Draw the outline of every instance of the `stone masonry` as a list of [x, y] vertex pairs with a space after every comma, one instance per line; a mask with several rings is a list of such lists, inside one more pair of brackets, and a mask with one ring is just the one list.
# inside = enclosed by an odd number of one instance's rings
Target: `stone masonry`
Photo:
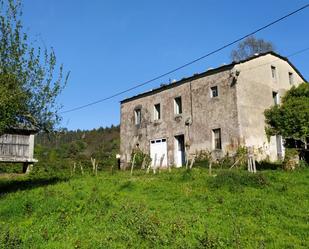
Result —
[[[265, 133], [264, 110], [276, 103], [280, 103], [280, 98], [288, 89], [305, 81], [303, 77], [295, 67], [285, 58], [273, 52], [256, 55], [244, 61], [236, 62], [203, 72], [170, 84], [165, 85], [151, 91], [121, 101], [121, 120], [120, 129], [121, 143], [120, 147], [121, 153], [121, 164], [124, 168], [131, 159], [132, 150], [137, 147], [145, 153], [150, 154], [151, 146], [151, 141], [164, 138], [166, 142], [166, 164], [175, 166], [177, 158], [177, 144], [174, 139], [183, 134], [184, 142], [184, 151], [186, 155], [192, 154], [204, 150], [211, 152], [214, 158], [220, 158], [227, 154], [232, 156], [239, 146], [252, 146], [260, 159], [268, 157], [272, 160], [276, 160], [285, 154], [281, 137], [272, 137], [268, 140]], [[176, 113], [175, 102], [176, 97], [181, 97], [181, 113]], [[160, 119], [156, 115], [154, 105], [160, 104]], [[140, 122], [136, 121], [140, 112]]]

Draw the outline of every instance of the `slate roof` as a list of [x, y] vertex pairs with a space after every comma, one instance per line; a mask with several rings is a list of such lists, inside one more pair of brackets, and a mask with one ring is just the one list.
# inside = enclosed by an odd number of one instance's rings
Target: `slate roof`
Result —
[[289, 61], [287, 57], [282, 56], [272, 51], [271, 51], [263, 53], [257, 54], [248, 58], [244, 60], [238, 61], [233, 61], [232, 63], [215, 68], [214, 69], [210, 69], [204, 72], [192, 75], [192, 76], [186, 78], [182, 78], [181, 80], [171, 83], [167, 84], [164, 84], [159, 87], [143, 93], [127, 98], [119, 102], [121, 103], [121, 104], [129, 102], [136, 99], [155, 94], [174, 87], [178, 86], [196, 79], [217, 73], [227, 70], [228, 70], [232, 69], [235, 65], [243, 63], [269, 54], [279, 58], [287, 62], [299, 75], [304, 81], [305, 82], [307, 82], [305, 78], [304, 77], [294, 65]]

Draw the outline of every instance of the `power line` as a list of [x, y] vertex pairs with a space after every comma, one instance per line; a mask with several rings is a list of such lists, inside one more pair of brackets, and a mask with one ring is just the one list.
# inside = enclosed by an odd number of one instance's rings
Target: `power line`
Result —
[[84, 105], [79, 106], [59, 113], [62, 114], [67, 113], [79, 110], [108, 100], [138, 88], [157, 80], [182, 69], [197, 62], [218, 52], [239, 42], [244, 39], [257, 33], [283, 20], [309, 7], [309, 4], [307, 4], [302, 7], [283, 16], [273, 21], [268, 24], [261, 27], [252, 32], [245, 35], [225, 45], [206, 54], [180, 66], [167, 72], [157, 76], [151, 79], [146, 81], [127, 89], [114, 94], [109, 96]]
[[[254, 69], [268, 65], [269, 65], [282, 59], [279, 59], [281, 58], [277, 59], [276, 59], [272, 61], [262, 64], [252, 67], [244, 69], [242, 69], [242, 73], [244, 71], [249, 71], [253, 69]], [[302, 49], [292, 53], [286, 56], [283, 57], [288, 58], [289, 58], [294, 56], [305, 52], [309, 50], [309, 47]]]

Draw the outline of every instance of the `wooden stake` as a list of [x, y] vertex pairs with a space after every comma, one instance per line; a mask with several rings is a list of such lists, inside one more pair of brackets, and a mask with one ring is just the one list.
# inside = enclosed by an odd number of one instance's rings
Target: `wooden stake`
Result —
[[76, 162], [74, 162], [73, 169], [73, 174], [75, 174], [76, 168]]
[[190, 169], [192, 169], [193, 165], [194, 164], [196, 155], [194, 155], [191, 161], [190, 165]]
[[141, 169], [145, 169], [146, 160], [146, 156], [144, 156], [141, 167]]
[[134, 167], [136, 154], [134, 154], [133, 157], [131, 167], [131, 176], [133, 173], [133, 169]]
[[82, 175], [84, 175], [84, 172], [82, 164], [80, 162], [80, 166]]
[[186, 154], [186, 169], [188, 169], [189, 160], [189, 156], [187, 152]]
[[154, 165], [152, 166], [153, 170], [153, 174], [156, 174], [156, 168], [157, 158], [157, 154], [155, 154]]
[[212, 173], [212, 161], [210, 161], [209, 164], [209, 175], [213, 174]]

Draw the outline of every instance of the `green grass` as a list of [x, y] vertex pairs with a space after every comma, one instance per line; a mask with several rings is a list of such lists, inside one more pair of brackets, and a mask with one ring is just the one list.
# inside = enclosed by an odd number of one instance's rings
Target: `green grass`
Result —
[[217, 176], [209, 176], [207, 170], [195, 168], [191, 171], [175, 170], [154, 175], [136, 171], [132, 177], [128, 172], [103, 172], [96, 176], [79, 176], [68, 179], [62, 178], [39, 179], [23, 177], [14, 180], [7, 178], [0, 179], [0, 248], [147, 248], [298, 248], [309, 248], [309, 170], [305, 169], [293, 172], [275, 171], [264, 171], [255, 175], [242, 171], [233, 171], [223, 170], [215, 172]]

